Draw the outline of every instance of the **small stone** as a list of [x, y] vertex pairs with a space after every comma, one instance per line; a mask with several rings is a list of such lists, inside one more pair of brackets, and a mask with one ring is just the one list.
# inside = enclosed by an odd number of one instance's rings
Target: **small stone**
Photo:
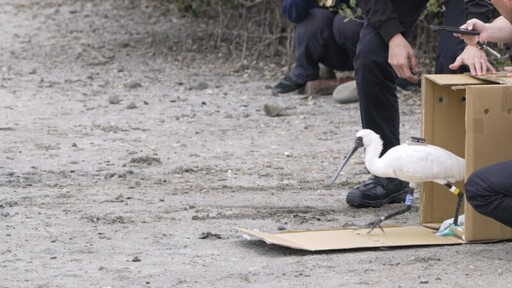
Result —
[[133, 102], [132, 102], [126, 106], [126, 109], [136, 109], [137, 107], [137, 105]]
[[222, 239], [222, 236], [221, 238], [220, 234], [209, 232], [202, 232], [200, 236], [199, 235], [199, 239]]
[[274, 117], [281, 116], [283, 111], [284, 111], [284, 107], [283, 107], [278, 104], [272, 103], [273, 104], [266, 103], [263, 108], [265, 113], [267, 116]]
[[116, 176], [116, 173], [114, 172], [107, 172], [104, 176], [105, 179], [110, 179]]
[[141, 88], [143, 86], [140, 82], [136, 81], [130, 81], [124, 84], [125, 89], [126, 88], [131, 89]]
[[334, 90], [333, 94], [333, 98], [337, 103], [344, 104], [358, 102], [359, 100], [356, 84], [356, 81], [350, 81], [340, 85]]
[[113, 95], [108, 98], [108, 102], [111, 104], [119, 104], [121, 101], [120, 97], [116, 95]]
[[200, 82], [195, 85], [190, 87], [189, 90], [204, 90], [208, 88], [209, 87], [208, 83], [204, 82]]
[[132, 262], [141, 262], [141, 259], [139, 257], [135, 256], [132, 260]]

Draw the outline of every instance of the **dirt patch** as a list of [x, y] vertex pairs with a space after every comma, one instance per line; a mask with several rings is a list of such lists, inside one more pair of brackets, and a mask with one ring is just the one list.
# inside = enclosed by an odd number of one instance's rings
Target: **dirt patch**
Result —
[[[344, 199], [348, 190], [368, 178], [361, 156], [357, 157], [333, 187], [326, 186], [341, 157], [351, 146], [355, 132], [360, 128], [358, 103], [338, 105], [328, 96], [305, 98], [292, 95], [275, 98], [267, 88], [281, 77], [280, 66], [232, 72], [229, 65], [221, 65], [222, 58], [198, 53], [176, 53], [171, 50], [174, 41], [189, 41], [183, 31], [200, 29], [204, 22], [182, 17], [152, 1], [142, 1], [0, 0], [2, 40], [0, 44], [0, 137], [0, 226], [0, 287], [338, 287], [342, 286], [415, 287], [421, 285], [437, 287], [508, 286], [512, 279], [510, 243], [323, 253], [309, 253], [272, 246], [244, 238], [233, 226], [259, 229], [271, 232], [289, 229], [316, 229], [360, 225], [399, 207], [395, 204], [381, 209], [354, 209], [347, 206]], [[400, 94], [403, 139], [419, 135], [419, 93]], [[394, 219], [393, 224], [414, 224], [419, 221], [416, 207], [412, 212]], [[286, 109], [279, 117], [269, 117], [264, 108], [267, 103]]]

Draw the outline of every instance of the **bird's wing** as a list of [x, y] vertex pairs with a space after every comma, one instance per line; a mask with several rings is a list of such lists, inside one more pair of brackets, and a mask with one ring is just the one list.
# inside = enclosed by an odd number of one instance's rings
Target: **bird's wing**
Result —
[[444, 149], [430, 145], [400, 145], [388, 151], [382, 158], [386, 163], [392, 167], [395, 177], [412, 182], [420, 182], [438, 180], [447, 180], [452, 181], [461, 180], [464, 176], [464, 168], [465, 164], [463, 159]]

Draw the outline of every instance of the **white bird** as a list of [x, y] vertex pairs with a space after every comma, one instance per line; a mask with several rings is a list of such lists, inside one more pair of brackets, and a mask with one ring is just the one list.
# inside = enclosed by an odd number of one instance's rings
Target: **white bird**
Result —
[[380, 157], [383, 147], [383, 142], [378, 134], [368, 129], [363, 129], [357, 132], [354, 147], [342, 163], [336, 174], [331, 178], [331, 185], [332, 185], [348, 161], [357, 150], [361, 147], [365, 147], [365, 167], [375, 176], [397, 178], [410, 183], [410, 189], [405, 202], [406, 208], [389, 214], [369, 223], [365, 226], [371, 227], [369, 234], [376, 226], [383, 230], [379, 223], [385, 220], [404, 213], [410, 210], [412, 206], [413, 196], [413, 192], [419, 183], [424, 182], [432, 181], [448, 187], [452, 193], [458, 196], [458, 200], [453, 224], [457, 226], [460, 207], [462, 203], [463, 193], [457, 188], [452, 183], [463, 179], [465, 174], [465, 161], [460, 157], [440, 147], [424, 143], [424, 139], [418, 138], [414, 138], [415, 141], [410, 142], [393, 147]]

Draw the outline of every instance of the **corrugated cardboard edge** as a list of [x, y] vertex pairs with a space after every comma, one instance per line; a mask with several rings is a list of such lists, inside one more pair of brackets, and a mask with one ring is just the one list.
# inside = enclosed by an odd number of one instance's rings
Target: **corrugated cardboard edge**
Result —
[[468, 73], [462, 74], [432, 74], [423, 76], [439, 85], [444, 86], [451, 86], [451, 89], [455, 90], [468, 88], [466, 86], [483, 85], [494, 85], [498, 84], [505, 85], [512, 85], [512, 76], [507, 76], [509, 72], [499, 72], [494, 74], [489, 74], [482, 76], [478, 76], [472, 75]]
[[[466, 123], [464, 118], [466, 105], [465, 101], [466, 90], [455, 90], [451, 88], [460, 83], [469, 85], [466, 87], [474, 87], [468, 83], [476, 83], [483, 84], [484, 82], [466, 75], [455, 74], [453, 75], [425, 75], [423, 79], [422, 88], [422, 137], [426, 139], [428, 143], [444, 148], [459, 156], [464, 158], [465, 153], [464, 144], [465, 134], [465, 127]], [[425, 226], [425, 223], [440, 222], [453, 217], [453, 211], [456, 205], [457, 197], [450, 193], [446, 187], [432, 182], [422, 182], [420, 192], [420, 223]], [[458, 182], [454, 185], [460, 189], [463, 189], [463, 182]]]
[[492, 74], [487, 74], [483, 76], [479, 76], [468, 74], [466, 74], [474, 78], [494, 83], [508, 85], [512, 85], [512, 77], [508, 76], [510, 72], [501, 71], [503, 72], [499, 72]]
[[440, 227], [442, 223], [422, 223], [422, 227], [423, 225], [424, 227], [436, 230]]
[[[295, 242], [286, 240], [279, 236], [279, 234], [274, 234], [258, 231], [260, 230], [253, 230], [236, 227], [232, 227], [235, 229], [248, 235], [253, 236], [264, 241], [265, 243], [278, 245], [291, 248], [310, 251], [314, 251], [305, 246]], [[297, 233], [304, 231], [295, 231]], [[292, 233], [291, 231], [287, 233]]]
[[472, 75], [462, 74], [428, 74], [423, 76], [439, 85], [444, 86], [459, 86], [488, 84], [492, 81], [486, 79], [482, 79], [474, 77], [467, 77]]
[[335, 229], [279, 232], [274, 234], [255, 230], [233, 227], [235, 229], [245, 234], [255, 237], [264, 241], [268, 244], [272, 244], [297, 249], [309, 251], [341, 250], [360, 249], [366, 249], [386, 247], [429, 246], [463, 244], [463, 240], [453, 236], [442, 237], [435, 235], [436, 231], [422, 226], [408, 226], [404, 227], [396, 226], [389, 227], [383, 227], [386, 232], [384, 235], [380, 230], [375, 230], [370, 235], [366, 234], [368, 229], [345, 228]]

